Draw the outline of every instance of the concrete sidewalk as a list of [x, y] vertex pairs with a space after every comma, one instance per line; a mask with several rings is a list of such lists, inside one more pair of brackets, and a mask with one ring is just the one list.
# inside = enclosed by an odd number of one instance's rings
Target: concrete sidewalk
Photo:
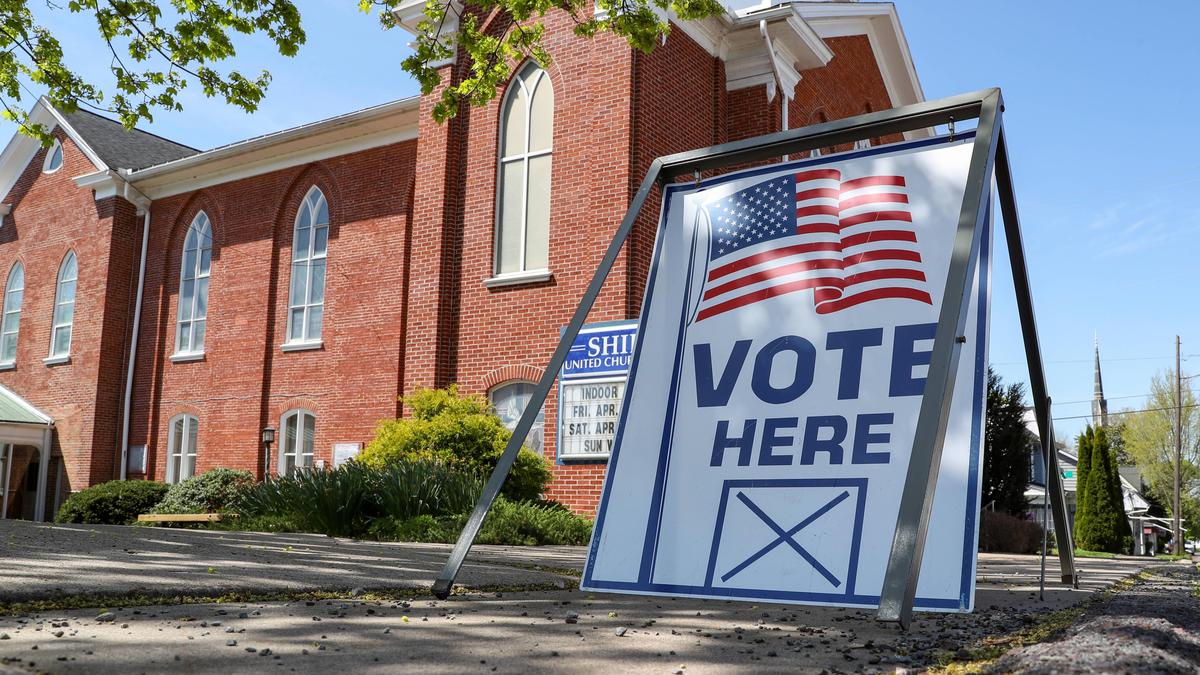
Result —
[[[451, 547], [444, 545], [378, 543], [330, 538], [322, 535], [232, 532], [168, 528], [37, 524], [24, 521], [0, 520], [0, 601], [18, 601], [84, 594], [112, 595], [134, 593], [215, 596], [234, 591], [262, 593], [355, 589], [428, 589], [444, 563]], [[459, 577], [463, 585], [474, 587], [555, 586], [563, 589], [569, 581], [560, 575], [532, 569], [578, 567], [582, 565], [582, 549], [562, 547], [523, 548], [518, 556], [508, 552], [505, 547], [477, 547]]]
[[[426, 594], [449, 550], [449, 546], [358, 542], [313, 536], [111, 527], [55, 526], [0, 522], [4, 567], [0, 571], [0, 588], [7, 600], [43, 598], [64, 594], [181, 593], [206, 596], [232, 590], [268, 591], [412, 589], [412, 597], [387, 601], [350, 600], [204, 604], [148, 607], [109, 607], [110, 613], [99, 621], [100, 608], [0, 617], [0, 667], [70, 673], [186, 672], [222, 674], [268, 670], [310, 672], [595, 672], [701, 673], [811, 671], [890, 671], [898, 667], [922, 667], [988, 637], [1014, 633], [1037, 622], [1046, 612], [1076, 604], [1103, 588], [1146, 567], [1146, 559], [1079, 560], [1083, 582], [1079, 591], [1051, 584], [1045, 602], [1037, 600], [1038, 557], [981, 554], [974, 614], [920, 614], [908, 634], [876, 622], [869, 611], [583, 593], [569, 589], [472, 593], [437, 602]], [[553, 570], [581, 568], [584, 549], [477, 547], [460, 579], [466, 586], [547, 587], [573, 581]]]

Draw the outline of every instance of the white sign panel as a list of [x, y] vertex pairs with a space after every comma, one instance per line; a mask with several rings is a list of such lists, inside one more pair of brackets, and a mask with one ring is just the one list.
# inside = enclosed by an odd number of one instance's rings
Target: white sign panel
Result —
[[362, 448], [362, 443], [358, 442], [341, 442], [333, 444], [332, 461], [334, 468], [339, 467], [353, 459], [359, 454]]
[[[970, 134], [889, 146], [738, 172], [696, 185], [676, 184], [664, 190], [663, 211], [628, 386], [583, 580], [585, 590], [876, 608], [892, 541], [972, 150]], [[973, 254], [979, 262], [969, 293], [969, 313], [915, 606], [922, 610], [968, 611], [973, 607], [990, 281], [990, 222]]]
[[564, 459], [602, 459], [610, 456], [615, 439], [621, 404], [624, 394], [626, 382], [625, 378], [582, 382], [564, 382], [561, 386], [559, 403], [560, 411], [559, 456]]

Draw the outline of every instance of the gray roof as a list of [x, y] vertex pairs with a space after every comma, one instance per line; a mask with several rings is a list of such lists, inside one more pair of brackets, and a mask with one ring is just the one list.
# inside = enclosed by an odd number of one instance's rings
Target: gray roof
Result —
[[44, 425], [50, 423], [53, 419], [33, 406], [23, 398], [5, 387], [0, 386], [0, 423], [11, 423]]
[[200, 152], [195, 149], [138, 129], [128, 130], [118, 122], [85, 110], [80, 110], [62, 115], [70, 126], [110, 168], [134, 170], [179, 159]]

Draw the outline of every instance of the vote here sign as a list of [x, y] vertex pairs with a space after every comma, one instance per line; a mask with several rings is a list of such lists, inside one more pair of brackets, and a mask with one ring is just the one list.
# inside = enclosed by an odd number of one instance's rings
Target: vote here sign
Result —
[[[593, 590], [860, 607], [877, 607], [911, 449], [972, 151], [970, 134], [894, 145], [748, 170], [694, 184], [672, 185], [665, 190], [658, 237], [626, 393], [581, 588]], [[970, 611], [974, 596], [990, 277], [990, 222], [972, 254], [978, 262], [969, 293], [969, 311], [915, 606], [923, 610]]]

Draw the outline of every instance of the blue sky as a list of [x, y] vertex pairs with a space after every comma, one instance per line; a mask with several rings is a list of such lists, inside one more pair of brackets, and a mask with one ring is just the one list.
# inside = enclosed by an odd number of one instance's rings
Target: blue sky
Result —
[[[1152, 374], [1173, 365], [1174, 335], [1183, 337], [1184, 375], [1200, 370], [1200, 319], [1194, 290], [1200, 277], [1200, 207], [1192, 196], [1200, 186], [1200, 163], [1189, 115], [1200, 108], [1200, 89], [1192, 66], [1200, 62], [1200, 43], [1193, 38], [1200, 12], [1195, 4], [1176, 2], [1152, 12], [1110, 11], [1100, 6], [1050, 2], [954, 3], [938, 0], [898, 1], [899, 12], [928, 99], [993, 86], [1004, 88], [1008, 131], [1047, 376], [1057, 418], [1087, 415], [1090, 411], [1093, 335], [1099, 335], [1110, 410], [1142, 407]], [[280, 57], [266, 40], [245, 40], [237, 62], [268, 69], [276, 76], [266, 101], [254, 116], [202, 96], [197, 88], [185, 94], [183, 114], [160, 114], [149, 130], [197, 147], [207, 148], [415, 94], [416, 86], [400, 68], [408, 40], [406, 32], [379, 30], [376, 17], [360, 14], [350, 0], [302, 0], [308, 42], [295, 59]], [[1001, 242], [995, 273], [991, 359], [1007, 381], [1027, 381], [1009, 269]], [[107, 84], [103, 47], [86, 21], [60, 18], [53, 22], [72, 61], [95, 81]], [[1061, 419], [1055, 424], [1060, 436], [1079, 432], [1085, 420]]]

